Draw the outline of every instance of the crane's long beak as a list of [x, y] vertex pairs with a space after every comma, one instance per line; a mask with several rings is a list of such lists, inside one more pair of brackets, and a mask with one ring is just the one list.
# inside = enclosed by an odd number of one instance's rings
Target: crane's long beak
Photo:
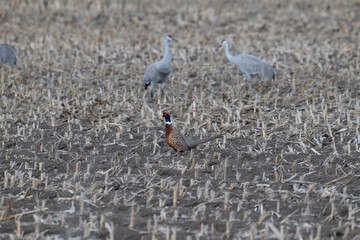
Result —
[[172, 41], [173, 40], [177, 42], [177, 40], [176, 39], [172, 37]]
[[223, 44], [220, 44], [216, 49], [216, 51], [223, 46], [221, 45]]

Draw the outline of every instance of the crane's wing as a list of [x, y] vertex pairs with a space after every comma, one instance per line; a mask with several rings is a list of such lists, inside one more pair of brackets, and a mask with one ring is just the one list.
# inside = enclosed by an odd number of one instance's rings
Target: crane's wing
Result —
[[14, 47], [7, 44], [0, 44], [0, 63], [6, 63], [12, 66], [12, 65], [16, 64], [16, 50]]
[[156, 65], [158, 72], [161, 76], [161, 77], [166, 78], [170, 75], [171, 69], [171, 64], [169, 63], [159, 62], [160, 63]]
[[152, 79], [156, 76], [156, 64], [158, 63], [154, 63], [150, 65], [146, 68], [146, 69], [143, 76], [142, 81], [142, 85], [143, 85], [146, 90], [147, 88], [150, 84]]
[[271, 80], [274, 76], [274, 71], [271, 65], [267, 63], [261, 59], [255, 56], [246, 54], [241, 54], [236, 56], [235, 55], [236, 63], [241, 71], [248, 73], [251, 75], [259, 75], [263, 77], [267, 77]]

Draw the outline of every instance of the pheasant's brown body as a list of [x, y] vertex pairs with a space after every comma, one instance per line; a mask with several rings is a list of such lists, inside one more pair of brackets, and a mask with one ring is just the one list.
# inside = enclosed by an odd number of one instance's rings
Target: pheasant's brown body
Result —
[[192, 149], [186, 144], [186, 141], [183, 135], [175, 130], [173, 129], [172, 125], [168, 124], [166, 124], [165, 127], [165, 137], [168, 144], [176, 151], [182, 152], [183, 151]]
[[211, 137], [210, 138], [202, 139], [196, 141], [192, 141], [188, 139], [182, 134], [174, 129], [171, 122], [170, 115], [165, 112], [163, 114], [166, 120], [165, 131], [165, 137], [168, 144], [176, 151], [181, 152], [195, 148], [200, 144], [202, 144], [220, 137], [222, 137], [222, 134]]

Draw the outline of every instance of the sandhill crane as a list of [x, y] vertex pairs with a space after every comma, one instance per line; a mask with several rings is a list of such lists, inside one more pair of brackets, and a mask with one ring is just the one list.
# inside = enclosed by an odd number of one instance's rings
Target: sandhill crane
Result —
[[165, 35], [163, 39], [164, 45], [164, 53], [163, 58], [159, 61], [152, 64], [147, 67], [143, 76], [142, 83], [143, 86], [146, 90], [149, 85], [151, 86], [151, 97], [153, 97], [153, 90], [155, 86], [155, 84], [161, 84], [162, 89], [161, 90], [162, 96], [164, 93], [165, 81], [167, 80], [170, 74], [171, 70], [171, 59], [168, 41], [171, 40], [177, 41], [170, 35]]
[[225, 45], [226, 47], [226, 55], [227, 59], [238, 67], [242, 73], [246, 76], [247, 80], [251, 83], [252, 87], [254, 87], [254, 84], [252, 80], [252, 76], [257, 75], [268, 78], [269, 82], [271, 82], [271, 80], [275, 80], [275, 75], [273, 67], [269, 64], [257, 57], [252, 55], [245, 54], [241, 54], [234, 56], [233, 57], [230, 53], [230, 44], [227, 40], [223, 40], [221, 44], [217, 49]]
[[0, 44], [0, 64], [5, 63], [6, 63], [11, 66], [15, 65], [16, 63], [16, 51], [14, 47], [7, 44]]

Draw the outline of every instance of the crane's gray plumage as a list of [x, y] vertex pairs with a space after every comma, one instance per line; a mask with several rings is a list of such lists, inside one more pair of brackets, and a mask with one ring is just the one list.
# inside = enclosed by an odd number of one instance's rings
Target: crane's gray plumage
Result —
[[230, 53], [230, 44], [227, 40], [223, 40], [221, 44], [218, 48], [219, 48], [224, 45], [226, 46], [226, 55], [228, 60], [237, 66], [240, 70], [246, 77], [248, 81], [252, 84], [252, 87], [254, 87], [253, 81], [252, 80], [252, 76], [257, 75], [261, 77], [265, 77], [269, 79], [269, 81], [273, 80], [275, 79], [275, 75], [274, 70], [272, 66], [261, 59], [255, 56], [246, 54], [241, 54], [234, 56], [233, 57]]
[[177, 41], [170, 35], [165, 35], [163, 39], [164, 43], [164, 53], [163, 58], [159, 61], [152, 64], [147, 67], [143, 76], [142, 80], [142, 84], [145, 89], [150, 85], [151, 87], [151, 97], [153, 97], [153, 90], [155, 86], [155, 84], [161, 84], [162, 90], [162, 94], [164, 94], [165, 81], [167, 80], [170, 74], [171, 70], [171, 59], [169, 47], [168, 42], [169, 40], [173, 40]]
[[7, 44], [0, 44], [0, 64], [5, 63], [6, 63], [11, 66], [15, 65], [16, 63], [16, 51], [14, 47]]

